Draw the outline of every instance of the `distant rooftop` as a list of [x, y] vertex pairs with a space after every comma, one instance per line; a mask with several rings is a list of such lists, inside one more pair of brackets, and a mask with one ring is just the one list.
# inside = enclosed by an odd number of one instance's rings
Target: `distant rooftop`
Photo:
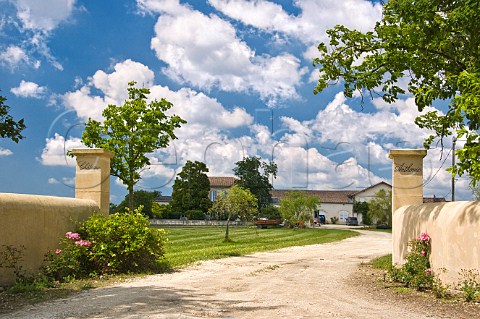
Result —
[[232, 187], [237, 179], [238, 178], [233, 177], [208, 177], [210, 183], [210, 187]]

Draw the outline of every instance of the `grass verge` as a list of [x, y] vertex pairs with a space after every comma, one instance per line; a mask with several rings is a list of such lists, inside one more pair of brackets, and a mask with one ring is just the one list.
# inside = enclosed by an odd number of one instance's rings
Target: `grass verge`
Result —
[[392, 264], [392, 254], [386, 254], [388, 255], [381, 256], [373, 259], [371, 262], [373, 268], [380, 269], [387, 271], [391, 268]]

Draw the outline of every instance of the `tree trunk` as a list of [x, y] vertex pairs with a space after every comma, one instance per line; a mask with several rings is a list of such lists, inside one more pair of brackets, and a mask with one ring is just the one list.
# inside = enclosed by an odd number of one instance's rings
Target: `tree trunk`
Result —
[[228, 217], [226, 227], [225, 237], [225, 240], [228, 241], [229, 239], [229, 221], [230, 221]]
[[129, 185], [128, 187], [129, 195], [129, 208], [131, 213], [133, 213], [134, 209], [134, 196], [133, 185]]

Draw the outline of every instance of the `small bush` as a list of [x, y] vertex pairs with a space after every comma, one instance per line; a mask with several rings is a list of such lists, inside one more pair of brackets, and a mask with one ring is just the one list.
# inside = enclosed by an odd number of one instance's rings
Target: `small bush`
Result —
[[430, 263], [429, 258], [431, 250], [429, 234], [423, 233], [416, 239], [409, 242], [410, 252], [405, 256], [406, 262], [401, 268], [392, 267], [389, 273], [390, 277], [394, 280], [404, 283], [406, 287], [410, 287], [419, 290], [432, 288], [434, 279], [433, 273], [430, 267]]
[[338, 217], [334, 216], [335, 217], [331, 217], [331, 220], [332, 224], [336, 224], [339, 220]]
[[436, 298], [442, 298], [442, 299], [450, 297], [449, 291], [450, 287], [450, 286], [443, 283], [440, 278], [439, 273], [443, 273], [446, 272], [446, 268], [440, 268], [434, 277], [432, 287], [432, 291]]
[[150, 228], [148, 217], [144, 216], [138, 209], [131, 213], [116, 213], [107, 217], [101, 214], [94, 214], [85, 222], [81, 225], [77, 233], [68, 232], [61, 242], [63, 249], [57, 249], [55, 253], [50, 253], [47, 258], [46, 273], [58, 280], [65, 280], [73, 278], [80, 278], [95, 275], [114, 273], [122, 273], [152, 271], [157, 270], [158, 263], [164, 252], [164, 231]]
[[458, 289], [462, 291], [465, 301], [470, 302], [475, 300], [479, 296], [480, 298], [480, 276], [477, 270], [470, 270], [462, 269], [460, 273], [463, 279], [458, 285]]
[[22, 280], [26, 275], [21, 264], [21, 262], [24, 256], [24, 252], [26, 248], [23, 245], [18, 248], [10, 245], [0, 245], [0, 268], [5, 268], [12, 269], [15, 276], [15, 280]]

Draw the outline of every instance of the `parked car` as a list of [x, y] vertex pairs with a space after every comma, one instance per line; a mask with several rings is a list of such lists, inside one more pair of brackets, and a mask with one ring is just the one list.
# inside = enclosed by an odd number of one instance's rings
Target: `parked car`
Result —
[[357, 217], [347, 217], [346, 221], [346, 225], [349, 226], [358, 226], [358, 221]]
[[326, 224], [326, 216], [322, 214], [323, 215], [318, 215], [319, 221], [320, 219], [320, 224]]

